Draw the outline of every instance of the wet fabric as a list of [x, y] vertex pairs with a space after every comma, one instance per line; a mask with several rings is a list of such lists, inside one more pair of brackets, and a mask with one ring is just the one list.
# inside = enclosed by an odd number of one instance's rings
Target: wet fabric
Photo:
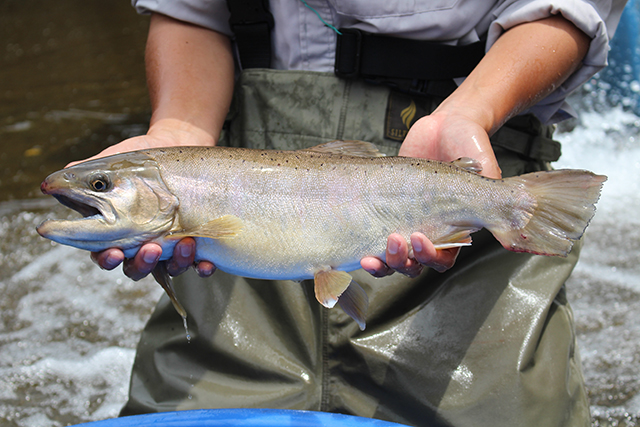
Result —
[[[589, 426], [590, 419], [571, 311], [566, 299], [563, 285], [578, 260], [579, 244], [566, 259], [508, 252], [486, 230], [473, 234], [473, 246], [463, 248], [454, 267], [443, 274], [427, 269], [416, 280], [397, 274], [379, 280], [360, 270], [352, 275], [367, 292], [370, 300], [366, 330], [361, 332], [355, 322], [339, 308], [325, 309], [315, 299], [312, 282], [266, 281], [238, 278], [219, 271], [205, 281], [190, 271], [175, 279], [176, 294], [188, 313], [191, 342], [187, 340], [182, 320], [164, 296], [141, 336], [132, 375], [130, 398], [121, 415], [202, 408], [278, 408], [337, 412], [419, 426]], [[389, 88], [344, 81], [326, 73], [245, 70], [238, 84], [229, 124], [222, 141], [229, 145], [259, 148], [298, 149], [335, 139], [357, 139], [373, 141], [387, 154], [396, 154], [400, 144], [383, 136]], [[501, 146], [495, 149], [504, 177], [549, 168], [546, 162], [529, 158]], [[550, 129], [531, 118], [527, 131], [550, 136]], [[441, 100], [432, 97], [433, 108]]]

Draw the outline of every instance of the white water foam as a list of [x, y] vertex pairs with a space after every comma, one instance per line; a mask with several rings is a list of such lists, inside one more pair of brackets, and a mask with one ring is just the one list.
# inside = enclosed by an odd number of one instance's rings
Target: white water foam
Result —
[[[125, 278], [121, 272], [104, 272], [90, 261], [87, 252], [50, 243], [35, 234], [34, 227], [43, 219], [43, 214], [20, 212], [3, 215], [0, 239], [22, 242], [13, 253], [4, 245], [0, 259], [3, 270], [0, 282], [0, 346], [2, 350], [0, 361], [0, 424], [4, 426], [58, 426], [115, 417], [126, 399], [129, 377], [139, 334], [161, 292], [160, 287], [150, 279], [135, 283]], [[5, 273], [14, 269], [19, 270], [5, 278]]]
[[640, 117], [616, 107], [600, 112], [583, 112], [580, 116], [580, 124], [571, 132], [556, 135], [563, 144], [563, 155], [556, 167], [581, 168], [607, 175], [608, 179], [604, 186], [595, 217], [587, 231], [580, 262], [567, 284], [568, 295], [574, 309], [580, 349], [588, 392], [591, 403], [594, 426], [607, 425], [634, 426], [640, 423], [640, 319], [637, 315], [640, 309], [640, 209]]

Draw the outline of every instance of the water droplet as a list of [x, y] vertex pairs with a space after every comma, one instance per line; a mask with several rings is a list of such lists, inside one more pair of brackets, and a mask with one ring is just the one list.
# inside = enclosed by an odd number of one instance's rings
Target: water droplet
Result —
[[185, 331], [187, 340], [190, 344], [191, 340], [191, 336], [188, 329], [187, 318], [186, 316], [183, 316], [183, 324]]

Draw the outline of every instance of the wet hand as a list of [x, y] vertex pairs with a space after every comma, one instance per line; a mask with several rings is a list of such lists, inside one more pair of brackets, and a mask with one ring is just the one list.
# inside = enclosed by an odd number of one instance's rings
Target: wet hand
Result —
[[[162, 250], [160, 246], [154, 243], [150, 243], [142, 246], [138, 252], [133, 258], [125, 259], [123, 252], [116, 248], [112, 248], [99, 252], [95, 252], [91, 254], [91, 259], [102, 268], [107, 270], [111, 270], [123, 263], [123, 272], [130, 278], [137, 281], [145, 277], [150, 274], [157, 264], [162, 254]], [[193, 265], [201, 277], [207, 277], [211, 275], [215, 272], [216, 268], [213, 264], [207, 261], [201, 261], [195, 264], [195, 240], [191, 238], [186, 238], [179, 241], [175, 246], [172, 258], [168, 259], [167, 268], [170, 275], [175, 276], [184, 272]]]
[[[91, 159], [132, 151], [144, 149], [185, 145], [199, 145], [208, 146], [215, 145], [213, 138], [201, 129], [180, 120], [172, 119], [164, 119], [156, 122], [151, 126], [147, 135], [133, 137], [109, 147]], [[149, 243], [142, 246], [136, 255], [130, 259], [125, 259], [123, 252], [115, 247], [91, 254], [91, 259], [104, 269], [111, 270], [122, 264], [124, 273], [133, 280], [139, 280], [147, 276], [155, 268], [162, 253], [161, 247], [154, 243]], [[216, 268], [213, 264], [207, 261], [201, 261], [195, 264], [195, 241], [191, 238], [185, 238], [178, 242], [174, 249], [173, 256], [167, 261], [167, 268], [170, 275], [174, 276], [182, 273], [194, 265], [200, 277], [207, 277], [214, 273]], [[66, 166], [71, 166], [80, 162], [73, 162]]]
[[[418, 120], [411, 128], [399, 152], [400, 156], [423, 158], [445, 161], [452, 161], [462, 157], [469, 157], [479, 161], [483, 168], [481, 174], [493, 178], [501, 178], [501, 173], [486, 130], [467, 115], [459, 113], [457, 108], [453, 112], [445, 105], [433, 113]], [[417, 277], [425, 266], [443, 272], [454, 266], [460, 248], [436, 250], [432, 242], [422, 233], [413, 233], [410, 238], [411, 248], [405, 239], [398, 234], [389, 235], [384, 261], [374, 257], [366, 257], [361, 260], [361, 267], [377, 278], [392, 274], [396, 271], [411, 277]]]
[[437, 250], [428, 238], [420, 233], [415, 233], [410, 236], [411, 244], [411, 249], [403, 237], [398, 234], [391, 234], [388, 239], [385, 258], [386, 262], [374, 257], [366, 257], [361, 260], [361, 266], [368, 272], [376, 277], [383, 277], [392, 274], [396, 271], [409, 277], [417, 277], [422, 271], [424, 267], [430, 267], [442, 273], [452, 267], [455, 262], [459, 249], [451, 249]]

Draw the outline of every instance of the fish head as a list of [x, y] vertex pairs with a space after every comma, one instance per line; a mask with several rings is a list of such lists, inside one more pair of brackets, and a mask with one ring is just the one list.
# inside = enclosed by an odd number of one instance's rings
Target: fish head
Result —
[[49, 175], [40, 186], [43, 193], [55, 197], [60, 203], [80, 213], [84, 218], [65, 220], [47, 220], [37, 227], [38, 234], [59, 243], [92, 251], [99, 251], [113, 247], [122, 249], [126, 255], [133, 253], [144, 243], [166, 234], [171, 228], [176, 218], [180, 200], [166, 187], [157, 164], [152, 158], [142, 152], [132, 152], [87, 161]]

